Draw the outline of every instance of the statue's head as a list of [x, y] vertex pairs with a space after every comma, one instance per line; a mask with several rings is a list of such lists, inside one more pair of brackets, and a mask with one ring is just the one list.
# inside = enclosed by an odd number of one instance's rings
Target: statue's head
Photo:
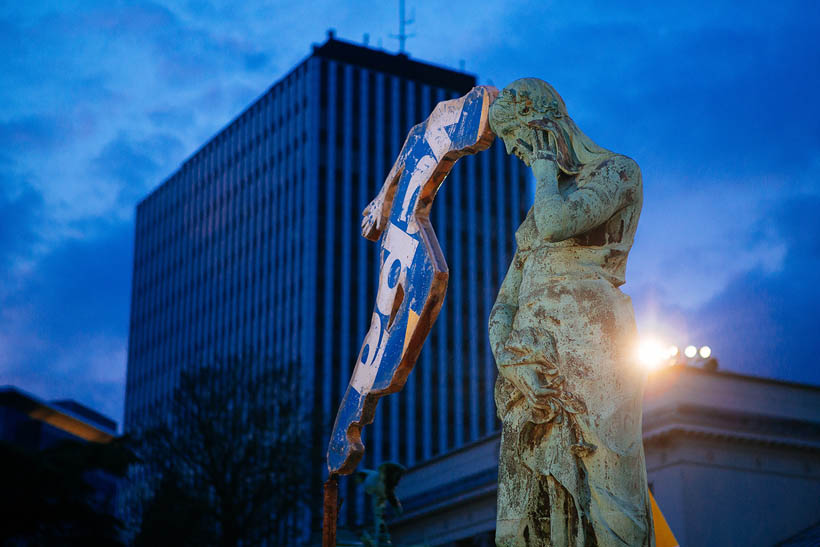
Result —
[[536, 78], [522, 78], [505, 87], [490, 107], [489, 119], [490, 127], [504, 142], [508, 154], [514, 154], [529, 166], [535, 158], [536, 132], [543, 132], [545, 142], [561, 170], [568, 174], [578, 173], [583, 165], [594, 157], [608, 152], [596, 145], [580, 131], [568, 115], [564, 101], [551, 85], [544, 81]]

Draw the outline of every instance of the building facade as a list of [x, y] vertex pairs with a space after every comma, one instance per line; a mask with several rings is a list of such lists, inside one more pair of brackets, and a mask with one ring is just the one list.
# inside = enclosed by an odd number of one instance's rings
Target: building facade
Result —
[[[318, 410], [309, 442], [318, 469], [322, 467], [330, 429], [369, 323], [377, 285], [377, 245], [360, 237], [360, 212], [379, 189], [412, 126], [424, 120], [437, 102], [463, 95], [476, 84], [476, 77], [338, 40], [332, 36], [193, 155], [137, 207], [125, 414], [125, 432], [145, 426], [154, 411], [169, 402], [181, 368], [248, 351], [299, 367], [305, 386], [306, 408]], [[497, 429], [493, 400], [495, 367], [485, 334], [488, 313], [513, 252], [513, 234], [530, 203], [528, 175], [516, 158], [505, 156], [502, 145], [494, 145], [489, 151], [459, 161], [437, 195], [431, 219], [450, 267], [448, 294], [435, 327], [402, 394], [382, 399], [374, 424], [365, 429], [366, 467], [391, 460], [410, 466], [494, 433]], [[366, 514], [364, 497], [349, 490], [341, 518], [354, 525]]]
[[[644, 396], [643, 433], [649, 485], [673, 533], [682, 546], [721, 545], [766, 546], [776, 545], [814, 545], [820, 519], [820, 387], [680, 365], [659, 370], [650, 376]], [[494, 545], [499, 437], [498, 433], [413, 467], [401, 481], [398, 493], [406, 511], [392, 523], [391, 530], [399, 543], [474, 547]], [[799, 538], [806, 535], [811, 537], [803, 544]]]

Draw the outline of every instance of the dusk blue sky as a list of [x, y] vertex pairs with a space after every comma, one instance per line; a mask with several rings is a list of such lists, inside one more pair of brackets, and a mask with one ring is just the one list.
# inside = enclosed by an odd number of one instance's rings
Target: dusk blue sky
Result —
[[[455, 68], [461, 63], [482, 82], [502, 86], [521, 76], [541, 77], [557, 87], [578, 125], [600, 145], [635, 158], [644, 172], [644, 208], [624, 287], [634, 300], [640, 331], [677, 344], [710, 344], [723, 369], [820, 385], [817, 357], [820, 251], [820, 2], [653, 1], [621, 2], [426, 2], [407, 0], [416, 15], [407, 48], [413, 58]], [[167, 4], [64, 0], [57, 2], [4, 2], [0, 15], [0, 384], [13, 384], [44, 398], [73, 398], [121, 421], [123, 407], [135, 205], [194, 151], [311, 51], [332, 26], [339, 38], [359, 42], [369, 32], [371, 46], [396, 51], [397, 1], [375, 2], [175, 2]]]

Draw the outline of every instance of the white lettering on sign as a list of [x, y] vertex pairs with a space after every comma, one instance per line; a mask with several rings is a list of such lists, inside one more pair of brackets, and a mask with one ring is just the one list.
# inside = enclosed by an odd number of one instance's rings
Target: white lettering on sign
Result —
[[383, 255], [383, 263], [380, 269], [380, 276], [376, 301], [376, 310], [373, 314], [369, 330], [365, 337], [350, 384], [359, 394], [363, 395], [372, 388], [385, 349], [387, 321], [393, 309], [393, 305], [399, 285], [405, 286], [407, 273], [416, 252], [419, 242], [392, 223], [390, 223], [384, 236]]

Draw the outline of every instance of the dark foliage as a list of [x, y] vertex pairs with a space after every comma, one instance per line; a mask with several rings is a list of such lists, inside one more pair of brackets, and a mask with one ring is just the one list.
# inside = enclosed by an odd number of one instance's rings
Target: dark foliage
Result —
[[128, 446], [128, 439], [120, 438], [106, 444], [64, 441], [50, 449], [39, 451], [29, 451], [5, 442], [0, 443], [0, 545], [78, 545], [121, 545], [122, 524], [114, 515], [114, 481], [125, 476], [127, 468], [136, 461]]
[[135, 547], [152, 547], [156, 545], [173, 545], [180, 546], [207, 545], [214, 541], [213, 528], [208, 519], [209, 508], [183, 488], [184, 481], [171, 470], [167, 470], [143, 512], [141, 529], [134, 542]]
[[296, 366], [278, 366], [268, 361], [243, 357], [229, 359], [182, 373], [169, 406], [142, 435], [139, 452], [146, 465], [143, 475], [154, 479], [153, 495], [143, 503], [141, 528], [135, 540], [136, 545], [255, 545], [265, 540], [275, 545], [293, 545], [301, 525], [299, 519], [304, 516], [309, 474], [306, 446], [308, 437], [307, 422], [303, 417]]

